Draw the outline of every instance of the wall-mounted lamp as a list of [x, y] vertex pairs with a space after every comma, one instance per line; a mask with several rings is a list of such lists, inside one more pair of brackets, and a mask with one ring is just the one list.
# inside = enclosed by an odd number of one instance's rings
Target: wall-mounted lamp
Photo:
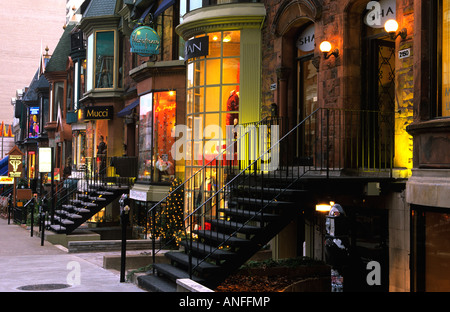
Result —
[[394, 40], [399, 36], [401, 36], [402, 39], [406, 39], [407, 35], [407, 29], [405, 28], [401, 29], [397, 34], [397, 31], [399, 27], [398, 22], [394, 19], [391, 19], [387, 20], [384, 26], [385, 30], [389, 33], [392, 39]]
[[318, 204], [315, 206], [315, 210], [318, 212], [328, 212], [326, 213], [330, 212], [330, 211], [332, 207], [335, 203], [331, 201], [329, 204]]
[[332, 52], [330, 53], [332, 46], [330, 42], [328, 41], [324, 41], [320, 44], [319, 48], [322, 53], [323, 53], [324, 57], [324, 59], [328, 59], [332, 54], [335, 58], [339, 56], [339, 51], [337, 48]]

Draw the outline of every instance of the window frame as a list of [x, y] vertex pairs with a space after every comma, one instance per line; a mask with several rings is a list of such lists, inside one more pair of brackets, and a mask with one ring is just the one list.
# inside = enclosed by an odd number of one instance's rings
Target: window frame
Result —
[[[118, 70], [120, 53], [118, 44], [119, 40], [118, 35], [118, 30], [113, 28], [108, 29], [100, 29], [92, 31], [87, 37], [86, 69], [85, 78], [86, 82], [85, 93], [101, 90], [112, 90], [117, 89], [122, 87], [117, 85], [120, 81], [118, 76], [119, 74]], [[113, 78], [111, 87], [97, 87], [96, 83], [97, 65], [97, 41], [98, 43], [97, 35], [100, 33], [105, 33], [108, 32], [113, 32], [113, 68], [112, 72]]]

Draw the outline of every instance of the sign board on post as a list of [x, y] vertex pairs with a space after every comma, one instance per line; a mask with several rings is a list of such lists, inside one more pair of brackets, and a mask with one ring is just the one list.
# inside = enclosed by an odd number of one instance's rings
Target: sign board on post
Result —
[[9, 172], [8, 176], [14, 178], [21, 178], [22, 176], [22, 167], [23, 155], [24, 155], [17, 146], [14, 146], [12, 150], [9, 152], [8, 157], [9, 155], [8, 164], [8, 170]]
[[44, 173], [46, 173], [51, 172], [52, 154], [51, 147], [40, 147], [39, 150], [39, 160], [38, 158], [39, 164], [39, 172]]

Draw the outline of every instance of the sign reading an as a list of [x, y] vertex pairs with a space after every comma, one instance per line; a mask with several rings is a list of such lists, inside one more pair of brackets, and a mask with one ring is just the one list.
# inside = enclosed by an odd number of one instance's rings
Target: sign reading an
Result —
[[189, 59], [202, 56], [207, 56], [209, 53], [209, 36], [202, 36], [204, 37], [196, 38], [192, 39], [185, 42], [185, 60]]
[[158, 34], [157, 34], [155, 30], [147, 26], [142, 26], [135, 29], [132, 33], [130, 37], [131, 53], [135, 53], [142, 56], [149, 56], [159, 54], [160, 48], [160, 38]]
[[95, 106], [93, 107], [85, 107], [84, 114], [84, 119], [87, 120], [108, 119], [112, 119], [113, 117], [113, 106]]

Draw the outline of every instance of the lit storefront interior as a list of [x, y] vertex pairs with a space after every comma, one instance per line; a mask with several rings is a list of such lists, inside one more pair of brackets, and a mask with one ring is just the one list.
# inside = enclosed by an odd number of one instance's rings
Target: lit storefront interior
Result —
[[[225, 31], [207, 34], [209, 41], [209, 54], [205, 57], [194, 58], [189, 61], [187, 67], [187, 127], [192, 130], [187, 141], [188, 151], [186, 166], [186, 176], [190, 177], [221, 153], [226, 146], [226, 126], [231, 126], [239, 124], [240, 67], [240, 31]], [[217, 169], [208, 170], [204, 176], [198, 175], [190, 182], [187, 191], [189, 200], [193, 201], [206, 196], [206, 192], [210, 192], [223, 186], [224, 172], [222, 167], [218, 165]]]
[[138, 178], [141, 182], [160, 183], [169, 183], [174, 178], [175, 168], [175, 162], [171, 153], [171, 148], [174, 142], [174, 139], [171, 134], [175, 125], [176, 95], [176, 91], [163, 91], [161, 92], [153, 92], [145, 94], [140, 98], [139, 121], [139, 155]]
[[[187, 68], [186, 79], [186, 114], [187, 138], [185, 156], [185, 178], [187, 182], [185, 190], [185, 214], [197, 204], [203, 202], [212, 194], [223, 186], [226, 179], [224, 167], [226, 160], [213, 161], [215, 157], [222, 154], [227, 147], [227, 132], [233, 126], [260, 121], [261, 100], [261, 26], [266, 13], [263, 5], [258, 3], [236, 3], [214, 7], [205, 7], [195, 10], [201, 6], [190, 1], [187, 7], [188, 13], [183, 16], [183, 21], [177, 28], [177, 32], [186, 42], [185, 50], [187, 54], [194, 53], [186, 59]], [[208, 43], [208, 48], [195, 55], [199, 47], [196, 40]], [[228, 16], [226, 24], [222, 21], [224, 15]], [[208, 169], [201, 170], [206, 164], [210, 165]]]

